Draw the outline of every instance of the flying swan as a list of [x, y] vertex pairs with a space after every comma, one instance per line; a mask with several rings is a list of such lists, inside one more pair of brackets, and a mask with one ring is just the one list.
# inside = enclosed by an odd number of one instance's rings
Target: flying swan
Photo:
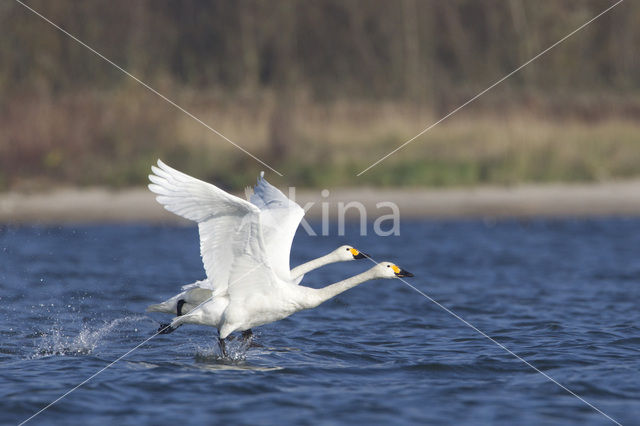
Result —
[[[273, 229], [265, 235], [265, 238], [282, 239], [289, 242], [288, 247], [289, 251], [296, 230], [304, 212], [298, 204], [284, 196], [282, 192], [268, 183], [262, 172], [255, 188], [246, 187], [245, 192], [247, 200], [263, 211], [271, 209], [275, 212], [275, 219], [279, 219], [277, 209], [288, 208], [287, 215], [301, 215], [291, 233], [284, 227]], [[147, 312], [159, 312], [173, 314], [179, 316], [190, 311], [211, 297], [214, 287], [211, 281], [206, 279], [182, 286], [182, 292], [161, 303], [151, 305], [147, 308]], [[333, 263], [367, 258], [368, 255], [348, 245], [344, 245], [326, 255], [300, 265], [290, 271], [290, 276], [299, 283], [305, 274], [320, 267]], [[161, 168], [152, 167], [152, 171], [156, 174], [148, 176], [152, 182], [157, 184], [148, 186], [154, 193], [159, 189], [155, 186], [169, 183], [162, 179], [163, 167], [166, 172], [173, 172], [174, 179], [179, 179], [181, 175], [194, 181], [207, 185], [203, 182], [179, 172], [167, 166], [159, 160], [157, 165]], [[175, 329], [166, 327], [167, 324], [161, 324], [159, 330], [166, 334], [171, 332]], [[274, 241], [273, 245], [277, 246], [278, 241]], [[201, 240], [201, 250], [203, 249]]]
[[327, 300], [363, 282], [378, 278], [408, 277], [413, 275], [389, 262], [383, 262], [363, 273], [320, 289], [314, 289], [298, 285], [299, 281], [293, 278], [289, 266], [290, 249], [295, 232], [304, 214], [304, 210], [261, 177], [249, 202], [227, 193], [213, 185], [184, 174], [158, 160], [158, 167], [152, 166], [149, 189], [157, 195], [156, 200], [171, 212], [198, 223], [202, 258], [212, 293], [211, 298], [185, 315], [176, 317], [170, 324], [174, 328], [186, 322], [212, 326], [218, 329], [221, 348], [225, 354], [224, 339], [236, 331], [242, 331], [244, 336], [250, 335], [251, 328], [280, 320], [298, 311], [315, 307]]

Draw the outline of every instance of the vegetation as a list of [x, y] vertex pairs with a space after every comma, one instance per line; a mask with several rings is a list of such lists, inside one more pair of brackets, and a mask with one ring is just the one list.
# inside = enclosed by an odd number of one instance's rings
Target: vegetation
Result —
[[[233, 2], [96, 1], [32, 1], [28, 4], [286, 175], [281, 182], [303, 186], [370, 185], [438, 186], [555, 181], [586, 181], [640, 176], [640, 63], [635, 52], [640, 40], [640, 4], [626, 2], [358, 179], [354, 175], [484, 88], [613, 3], [606, 1], [442, 1], [327, 0], [310, 2], [241, 0]], [[38, 187], [60, 184], [125, 186], [145, 183], [150, 164], [159, 156], [194, 174], [238, 189], [266, 168], [180, 112], [18, 4], [4, 1], [0, 6], [0, 168], [0, 189]]]

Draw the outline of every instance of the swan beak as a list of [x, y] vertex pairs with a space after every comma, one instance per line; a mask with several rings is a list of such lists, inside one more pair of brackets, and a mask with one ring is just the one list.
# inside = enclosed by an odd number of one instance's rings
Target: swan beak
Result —
[[399, 272], [395, 273], [396, 276], [401, 278], [406, 277], [414, 277], [414, 274], [411, 273], [403, 269], [400, 269]]
[[367, 254], [359, 251], [353, 248], [351, 248], [350, 251], [354, 259], [363, 259], [371, 257]]

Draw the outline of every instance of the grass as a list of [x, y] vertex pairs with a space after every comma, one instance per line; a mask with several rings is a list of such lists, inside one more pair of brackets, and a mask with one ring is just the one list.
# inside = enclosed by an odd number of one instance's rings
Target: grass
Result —
[[[523, 109], [512, 111], [464, 110], [430, 131], [360, 177], [355, 175], [439, 118], [428, 109], [405, 103], [336, 103], [329, 105], [296, 99], [294, 108], [287, 111], [283, 134], [289, 135], [284, 155], [274, 155], [269, 144], [273, 113], [279, 105], [275, 97], [265, 92], [260, 98], [228, 99], [213, 94], [181, 91], [171, 95], [185, 108], [285, 174], [284, 179], [268, 173], [276, 184], [315, 187], [358, 186], [430, 186], [440, 187], [497, 184], [509, 185], [523, 182], [592, 181], [640, 177], [640, 123], [632, 117], [605, 116], [599, 119], [566, 116], [558, 118]], [[226, 188], [239, 189], [251, 182], [264, 167], [171, 106], [145, 94], [133, 96], [129, 87], [114, 91], [68, 94], [55, 98], [36, 96], [13, 99], [0, 105], [0, 189], [48, 188], [52, 185], [63, 185], [124, 187], [145, 184], [150, 166], [158, 157], [201, 178], [214, 181]]]

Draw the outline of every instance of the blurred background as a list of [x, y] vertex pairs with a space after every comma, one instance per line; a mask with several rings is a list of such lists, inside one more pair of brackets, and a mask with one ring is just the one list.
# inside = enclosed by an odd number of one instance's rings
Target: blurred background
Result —
[[[529, 1], [345, 0], [299, 1], [57, 1], [31, 0], [26, 3], [286, 175], [273, 182], [305, 187], [372, 186], [446, 187], [485, 184], [510, 185], [525, 182], [587, 182], [625, 179], [640, 176], [640, 64], [637, 47], [640, 43], [640, 2], [625, 2], [378, 166], [356, 179], [355, 174], [612, 4], [609, 0]], [[159, 156], [178, 168], [235, 190], [254, 180], [262, 166], [17, 3], [4, 0], [0, 10], [0, 190], [29, 190], [65, 186], [102, 186], [118, 188], [145, 185], [150, 164]]]

